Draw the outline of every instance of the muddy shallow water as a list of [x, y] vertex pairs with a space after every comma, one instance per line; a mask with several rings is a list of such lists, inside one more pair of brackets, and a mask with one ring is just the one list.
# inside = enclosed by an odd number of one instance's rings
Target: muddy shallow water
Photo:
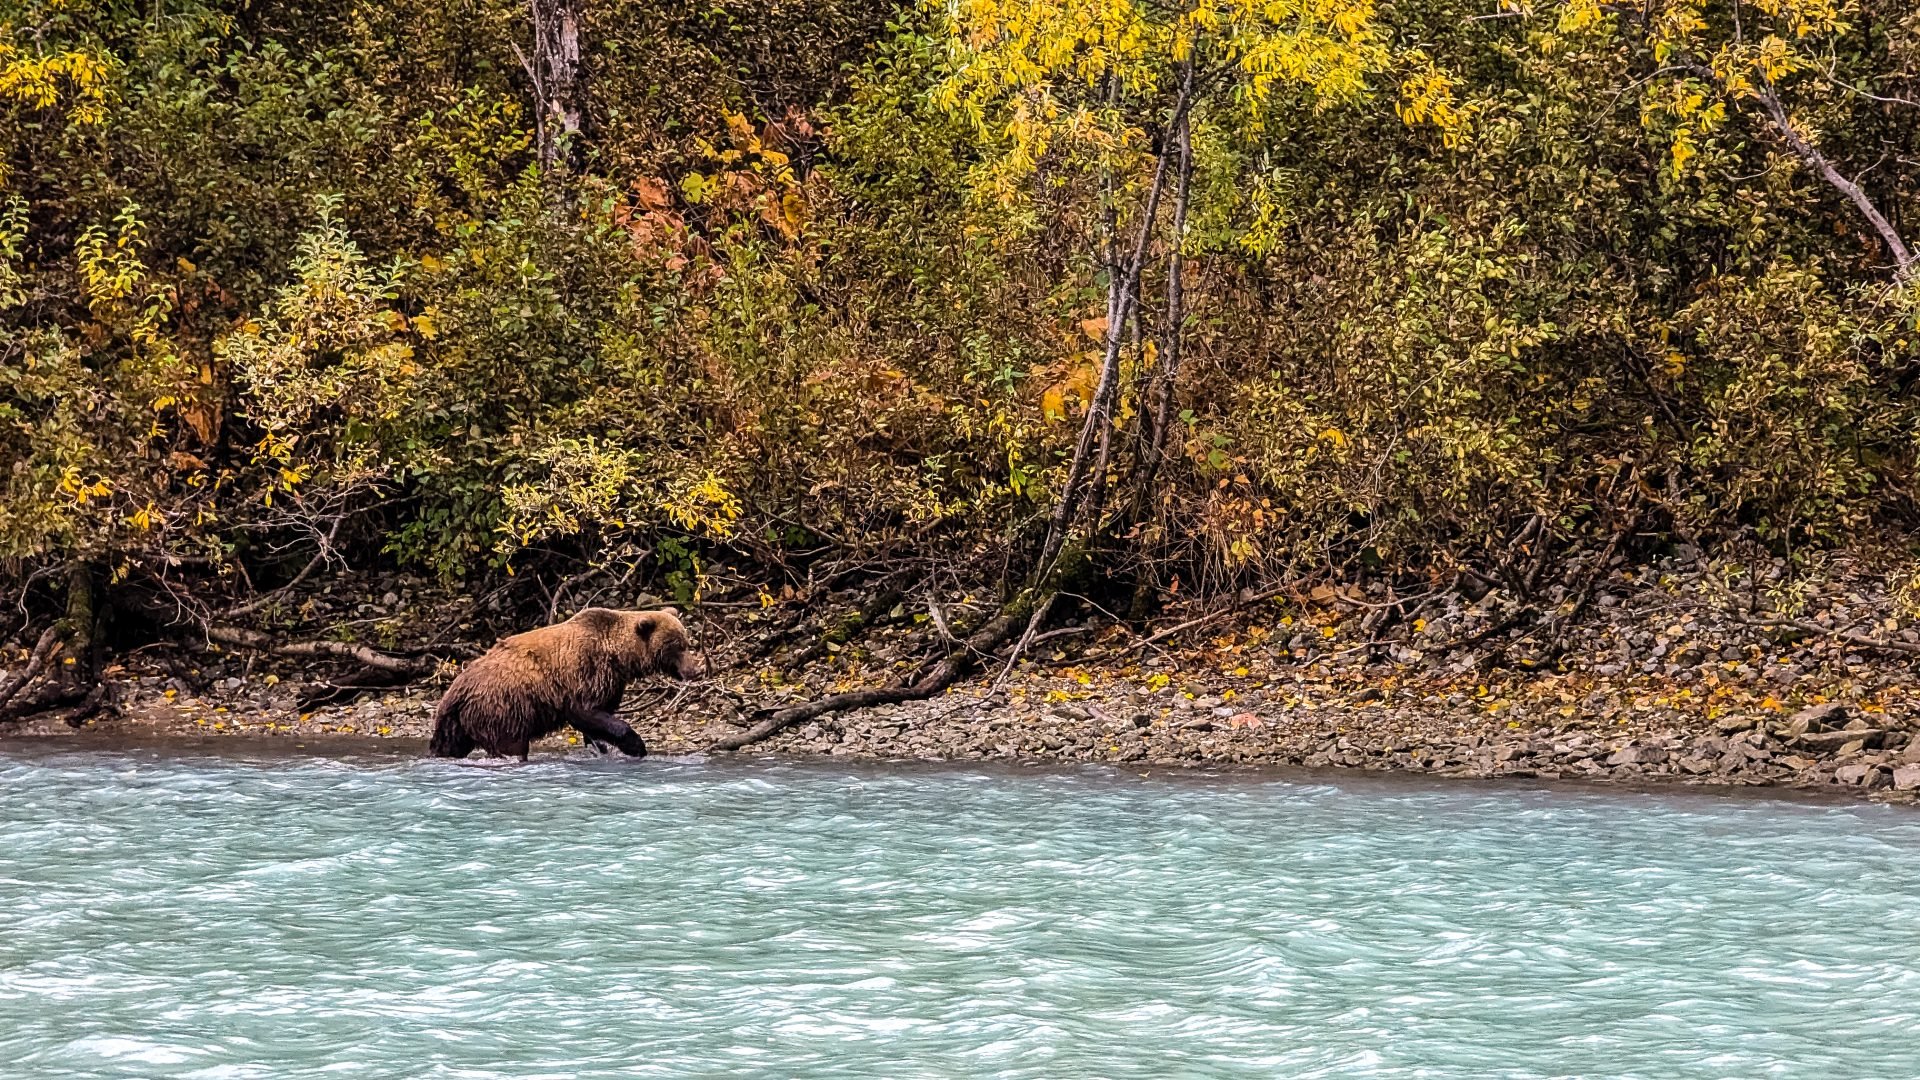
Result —
[[1920, 815], [1872, 805], [1298, 773], [848, 764], [770, 759], [625, 761], [573, 755], [506, 767], [422, 761], [409, 742], [351, 743], [328, 740], [105, 741], [93, 738], [0, 742], [0, 904], [13, 925], [0, 942], [0, 1056], [23, 1076], [776, 1076], [1907, 1077], [1920, 1005]]

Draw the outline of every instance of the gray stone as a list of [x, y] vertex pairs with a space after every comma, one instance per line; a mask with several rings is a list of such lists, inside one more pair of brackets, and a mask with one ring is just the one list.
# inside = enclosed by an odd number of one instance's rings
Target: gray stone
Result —
[[1888, 775], [1877, 766], [1866, 764], [1853, 764], [1843, 766], [1835, 771], [1835, 782], [1851, 786], [1864, 786], [1871, 789], [1887, 785]]
[[1848, 730], [1811, 732], [1799, 735], [1792, 740], [1795, 746], [1817, 752], [1828, 752], [1844, 749], [1848, 744], [1858, 742], [1863, 747], [1878, 746], [1885, 733], [1877, 729], [1861, 730]]
[[1803, 708], [1790, 717], [1788, 723], [1789, 732], [1796, 735], [1827, 730], [1842, 723], [1848, 717], [1849, 706], [1841, 702], [1830, 702]]
[[1719, 719], [1716, 724], [1716, 730], [1723, 734], [1733, 734], [1750, 729], [1756, 724], [1753, 717], [1742, 715], [1729, 715]]
[[1896, 790], [1907, 791], [1920, 789], [1920, 764], [1906, 764], [1894, 769], [1892, 775], [1892, 785]]
[[1668, 757], [1667, 751], [1658, 747], [1644, 746], [1628, 746], [1617, 751], [1607, 759], [1607, 765], [1613, 766], [1655, 764], [1665, 762]]

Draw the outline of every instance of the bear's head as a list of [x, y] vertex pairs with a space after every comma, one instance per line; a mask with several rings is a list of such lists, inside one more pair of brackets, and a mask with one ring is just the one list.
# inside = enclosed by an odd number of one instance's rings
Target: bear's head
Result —
[[691, 649], [689, 635], [676, 610], [667, 608], [658, 610], [622, 612], [622, 625], [617, 646], [632, 677], [650, 674], [668, 675], [684, 681], [702, 677], [708, 669], [705, 661]]

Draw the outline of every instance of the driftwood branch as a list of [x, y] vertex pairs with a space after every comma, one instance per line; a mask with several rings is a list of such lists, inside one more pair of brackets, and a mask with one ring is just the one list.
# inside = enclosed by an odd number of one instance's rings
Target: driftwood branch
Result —
[[1761, 629], [1794, 630], [1827, 638], [1860, 648], [1920, 656], [1920, 644], [1827, 627], [1808, 620], [1771, 617], [1756, 617], [1736, 612], [1736, 619], [1746, 625]]
[[943, 692], [973, 667], [979, 657], [1002, 645], [1024, 621], [1018, 614], [1004, 612], [982, 626], [966, 639], [964, 648], [954, 651], [912, 684], [852, 691], [829, 696], [776, 711], [745, 731], [723, 737], [710, 746], [710, 752], [734, 751], [764, 740], [794, 725], [831, 713], [927, 699]]
[[405, 658], [392, 656], [362, 645], [333, 641], [282, 642], [265, 633], [244, 628], [225, 626], [207, 627], [206, 634], [209, 640], [223, 644], [291, 657], [340, 659], [356, 661], [370, 668], [396, 675], [419, 677], [436, 670], [437, 663], [429, 658]]
[[60, 640], [60, 626], [56, 623], [42, 632], [24, 667], [0, 688], [0, 713], [16, 695], [45, 670]]

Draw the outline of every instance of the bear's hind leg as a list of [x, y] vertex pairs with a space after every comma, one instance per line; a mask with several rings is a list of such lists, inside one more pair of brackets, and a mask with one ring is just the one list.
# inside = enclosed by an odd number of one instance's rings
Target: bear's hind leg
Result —
[[501, 758], [517, 758], [523, 763], [529, 761], [530, 741], [523, 738], [513, 741], [503, 742], [496, 745], [491, 745], [485, 748], [489, 756]]
[[609, 712], [598, 710], [588, 710], [575, 713], [570, 717], [570, 724], [596, 745], [609, 743], [619, 748], [623, 754], [633, 757], [644, 757], [648, 751], [644, 742], [630, 726]]

